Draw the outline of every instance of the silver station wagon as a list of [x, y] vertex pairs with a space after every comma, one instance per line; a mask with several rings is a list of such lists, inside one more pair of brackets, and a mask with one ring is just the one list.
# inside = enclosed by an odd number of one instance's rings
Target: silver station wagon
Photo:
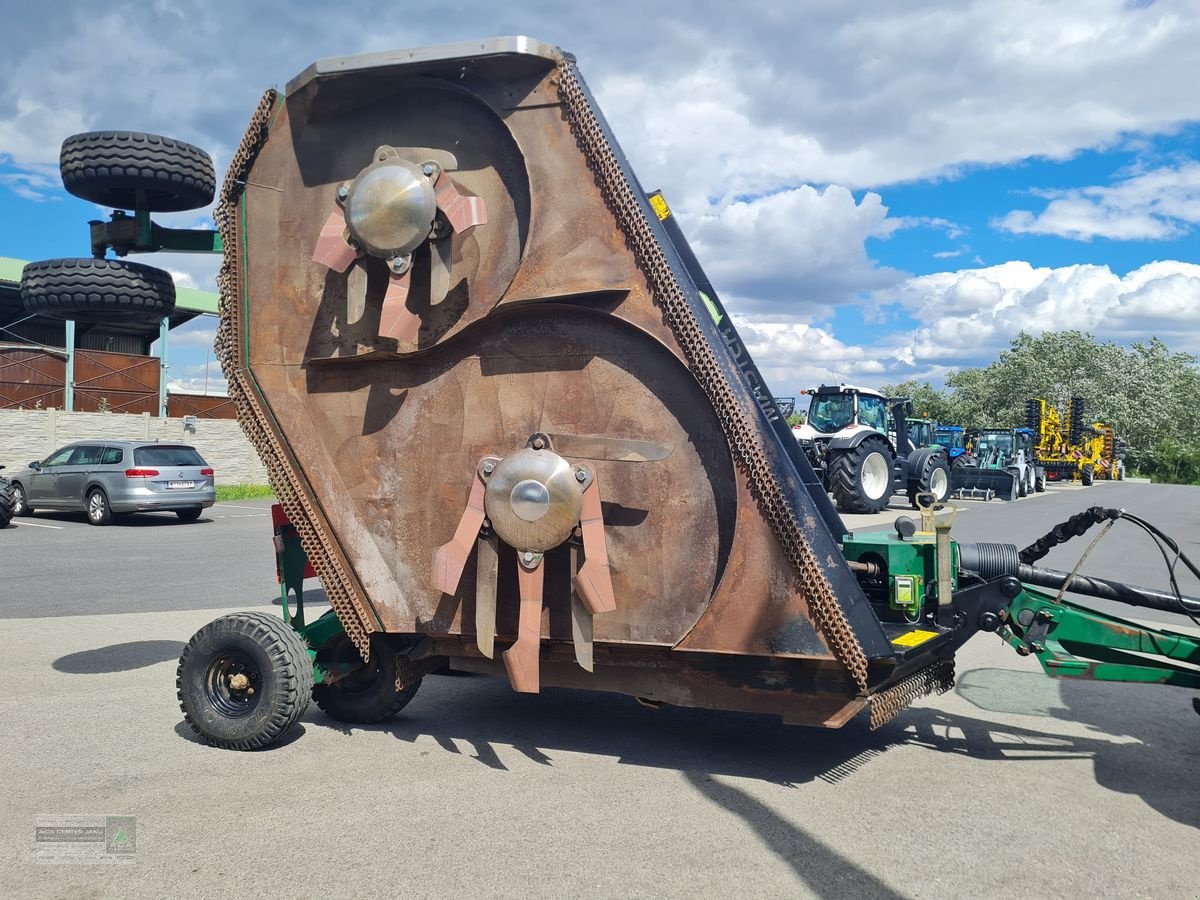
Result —
[[203, 509], [215, 503], [214, 472], [194, 448], [183, 444], [105, 440], [77, 442], [56, 450], [47, 457], [10, 476], [15, 496], [14, 515], [30, 515], [37, 509], [64, 511], [83, 510], [92, 525], [108, 525], [116, 514], [149, 511], [174, 511], [181, 520], [188, 522], [198, 519]]

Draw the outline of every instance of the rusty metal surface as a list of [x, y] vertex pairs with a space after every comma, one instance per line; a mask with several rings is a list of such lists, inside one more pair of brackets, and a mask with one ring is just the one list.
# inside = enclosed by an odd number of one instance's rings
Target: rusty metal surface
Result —
[[[588, 101], [572, 87], [573, 65], [537, 71], [520, 66], [506, 83], [495, 60], [490, 75], [447, 82], [395, 73], [363, 95], [314, 80], [283, 103], [268, 92], [229, 171], [217, 217], [226, 244], [219, 353], [243, 427], [256, 447], [346, 630], [365, 656], [372, 630], [441, 636], [463, 656], [523, 636], [514, 687], [536, 690], [539, 656], [554, 660], [562, 648], [577, 676], [602, 689], [642, 655], [669, 654], [678, 663], [655, 670], [678, 680], [670, 702], [776, 712], [792, 720], [832, 722], [864, 699], [866, 662], [804, 537], [811, 524], [794, 521], [759, 458], [751, 413], [732, 399], [677, 297], [670, 270], [656, 258], [628, 184], [612, 174], [603, 135], [590, 130]], [[338, 185], [352, 179], [379, 145], [452, 150], [463, 195], [483, 198], [469, 230], [416, 249], [402, 304], [415, 329], [380, 328], [385, 296], [394, 275], [383, 258], [359, 257], [342, 273], [312, 260]], [[523, 595], [513, 547], [497, 547], [494, 598], [481, 588], [476, 559], [482, 504], [470, 500], [480, 459], [515, 455], [537, 431], [566, 436], [560, 451], [570, 463], [588, 459], [602, 490], [584, 523], [606, 552], [612, 588], [591, 577], [577, 595], [570, 542], [549, 549], [540, 567], [536, 621], [528, 576]], [[782, 699], [774, 688], [735, 685], [702, 670], [712, 655], [771, 658], [796, 670], [786, 681], [812, 697]], [[571, 458], [569, 437], [608, 439], [625, 450]], [[448, 544], [457, 551], [437, 567], [434, 551]], [[580, 576], [603, 556], [588, 550]], [[473, 508], [463, 536], [455, 532], [468, 506]], [[480, 616], [496, 623], [492, 635], [479, 631]]]

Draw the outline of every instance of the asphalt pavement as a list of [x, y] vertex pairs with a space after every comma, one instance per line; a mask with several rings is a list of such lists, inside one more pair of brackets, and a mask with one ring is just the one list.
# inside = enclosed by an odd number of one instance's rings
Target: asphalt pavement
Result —
[[[764, 717], [673, 708], [649, 710], [622, 696], [554, 689], [530, 697], [489, 678], [430, 676], [402, 716], [383, 726], [340, 726], [312, 707], [286, 742], [263, 753], [233, 753], [205, 747], [184, 726], [175, 697], [175, 658], [193, 631], [226, 610], [271, 607], [276, 593], [266, 502], [218, 505], [193, 526], [159, 515], [98, 529], [70, 516], [39, 516], [0, 532], [5, 570], [0, 609], [9, 650], [0, 660], [0, 741], [6, 813], [0, 820], [0, 897], [477, 897], [686, 897], [731, 895], [774, 897], [1196, 897], [1194, 861], [1200, 822], [1200, 719], [1190, 707], [1194, 691], [1158, 686], [1055, 681], [989, 634], [974, 638], [959, 655], [957, 689], [919, 702], [886, 727], [871, 733], [861, 717], [837, 732], [794, 728]], [[1189, 549], [1197, 544], [1200, 489], [1126, 483], [1057, 488], [1019, 503], [963, 504], [954, 532], [961, 539], [1029, 542], [1085, 505], [1124, 507], [1157, 523]], [[136, 817], [136, 848], [130, 865], [38, 864], [35, 826], [67, 813]], [[1084, 570], [1165, 588], [1162, 559], [1139, 533], [1119, 524], [1097, 545]], [[1086, 544], [1086, 538], [1057, 549], [1044, 562], [1069, 570]], [[906, 511], [899, 505], [871, 521], [888, 522]]]

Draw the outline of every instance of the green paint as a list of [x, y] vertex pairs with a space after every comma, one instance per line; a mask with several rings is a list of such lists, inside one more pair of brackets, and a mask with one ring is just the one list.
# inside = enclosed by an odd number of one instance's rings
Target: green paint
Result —
[[715, 302], [705, 293], [702, 290], [699, 294], [715, 324], [720, 325], [724, 317]]

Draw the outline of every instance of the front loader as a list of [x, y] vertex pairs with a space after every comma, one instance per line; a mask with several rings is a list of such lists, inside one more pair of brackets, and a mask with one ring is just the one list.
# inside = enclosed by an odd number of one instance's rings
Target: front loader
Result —
[[[174, 141], [112, 131], [71, 146], [104, 145], [104, 168], [63, 157], [67, 189], [125, 207], [90, 232], [94, 259], [36, 265], [26, 301], [62, 315], [161, 316], [168, 297], [155, 268], [104, 257], [181, 246], [224, 251], [217, 349], [243, 428], [263, 459], [282, 509], [275, 526], [285, 601], [311, 564], [333, 608], [314, 621], [257, 611], [222, 617], [198, 631], [181, 654], [176, 685], [185, 719], [208, 743], [237, 750], [269, 746], [294, 726], [312, 699], [334, 720], [379, 723], [402, 711], [431, 672], [478, 672], [506, 679], [518, 693], [559, 686], [616, 692], [656, 703], [766, 713], [793, 723], [839, 727], [867, 709], [873, 727], [890, 721], [916, 698], [952, 687], [955, 650], [979, 631], [994, 631], [1057, 675], [1199, 685], [1200, 642], [1087, 611], [1030, 584], [1102, 590], [1191, 611], [1190, 601], [1035, 568], [1012, 545], [955, 543], [950, 516], [919, 495], [920, 521], [901, 515], [890, 530], [848, 532], [661, 195], [643, 190], [570, 54], [523, 36], [319, 61], [260, 102], [217, 196], [217, 233], [174, 233], [153, 223], [149, 214], [195, 202], [212, 167]], [[100, 280], [138, 287], [138, 304], [94, 303], [85, 287]]]

